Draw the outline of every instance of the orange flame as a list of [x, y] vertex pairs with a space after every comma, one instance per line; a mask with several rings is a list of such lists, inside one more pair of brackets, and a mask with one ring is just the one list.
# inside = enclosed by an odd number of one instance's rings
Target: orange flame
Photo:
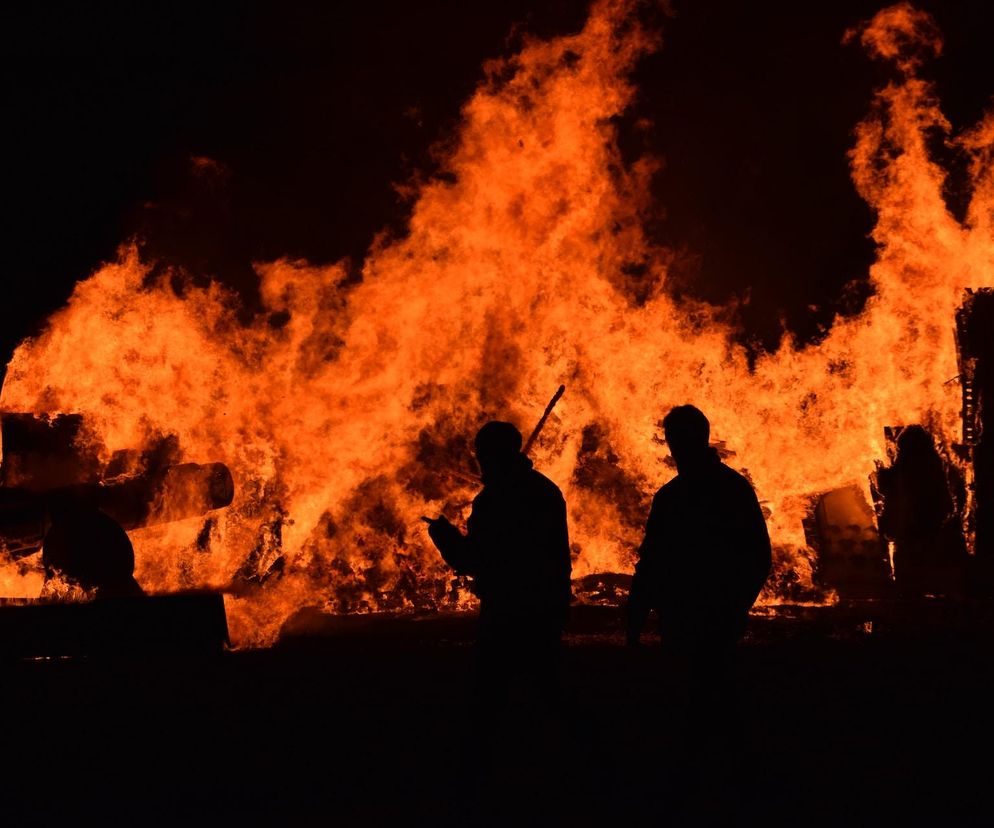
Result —
[[[884, 453], [882, 425], [927, 423], [947, 444], [958, 438], [959, 398], [952, 317], [964, 288], [994, 285], [994, 116], [954, 137], [930, 85], [918, 75], [926, 55], [942, 46], [932, 20], [906, 3], [886, 9], [855, 34], [872, 53], [895, 64], [903, 77], [878, 91], [872, 114], [858, 126], [851, 161], [855, 186], [877, 213], [878, 258], [869, 275], [876, 292], [859, 317], [840, 319], [817, 347], [785, 343], [750, 366], [717, 309], [676, 303], [666, 292], [668, 252], [650, 244], [643, 231], [654, 159], [624, 165], [612, 120], [632, 101], [631, 68], [659, 39], [638, 25], [630, 2], [600, 0], [580, 34], [526, 44], [518, 55], [486, 64], [485, 79], [466, 105], [444, 177], [419, 187], [405, 238], [375, 242], [356, 285], [347, 281], [345, 269], [284, 260], [257, 265], [265, 312], [250, 326], [237, 321], [234, 297], [219, 286], [174, 288], [178, 274], [157, 278], [131, 245], [82, 283], [37, 339], [24, 342], [14, 354], [0, 400], [3, 410], [85, 413], [104, 455], [173, 433], [186, 461], [227, 463], [236, 478], [236, 503], [223, 513], [133, 532], [140, 583], [150, 591], [239, 585], [228, 606], [233, 635], [242, 645], [270, 642], [287, 616], [304, 605], [344, 612], [463, 605], [469, 600], [431, 548], [417, 516], [439, 510], [464, 518], [474, 490], [468, 440], [483, 421], [495, 417], [516, 421], [526, 433], [560, 381], [569, 387], [532, 453], [538, 466], [565, 489], [576, 556], [574, 575], [630, 570], [652, 492], [670, 476], [656, 423], [671, 405], [692, 401], [708, 414], [735, 467], [746, 468], [768, 510], [780, 561], [769, 601], [812, 575], [801, 525], [811, 493], [865, 480]], [[971, 159], [972, 200], [963, 223], [952, 217], [941, 196], [945, 173], [928, 154], [925, 133], [936, 130]], [[37, 575], [10, 567], [0, 570], [0, 583], [9, 594], [37, 594]]]

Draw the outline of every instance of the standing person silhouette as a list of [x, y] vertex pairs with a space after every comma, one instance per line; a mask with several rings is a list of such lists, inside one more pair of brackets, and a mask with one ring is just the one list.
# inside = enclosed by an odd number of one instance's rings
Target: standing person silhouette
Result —
[[894, 575], [899, 592], [906, 597], [918, 597], [931, 593], [958, 594], [962, 592], [967, 555], [954, 502], [950, 494], [945, 468], [931, 435], [921, 426], [911, 425], [903, 430], [897, 440], [897, 456], [893, 465], [878, 472], [878, 483], [884, 506], [878, 522], [882, 533], [896, 544], [893, 556]]
[[[666, 663], [668, 688], [668, 754], [676, 762], [667, 774], [677, 793], [690, 791], [687, 781], [714, 783], [737, 772], [729, 765], [740, 742], [732, 665], [735, 646], [745, 630], [749, 611], [767, 578], [771, 565], [771, 547], [765, 520], [753, 488], [744, 477], [721, 462], [715, 449], [709, 447], [710, 425], [705, 415], [692, 405], [675, 406], [663, 420], [664, 437], [679, 473], [655, 494], [627, 605], [629, 645], [636, 645], [651, 610], [656, 610]], [[689, 772], [696, 780], [682, 778]]]
[[520, 677], [541, 683], [554, 677], [561, 635], [571, 599], [571, 567], [565, 501], [558, 487], [532, 467], [532, 462], [521, 452], [522, 436], [510, 422], [490, 421], [481, 428], [475, 438], [475, 452], [482, 472], [483, 488], [474, 500], [465, 536], [443, 516], [430, 521], [428, 533], [444, 560], [460, 574], [472, 576], [480, 605], [478, 640], [482, 681], [495, 693], [501, 693], [510, 679]]
[[564, 711], [559, 689], [560, 642], [571, 599], [571, 565], [565, 502], [558, 486], [537, 471], [521, 451], [522, 436], [511, 423], [492, 421], [484, 425], [475, 437], [475, 448], [484, 486], [474, 500], [465, 535], [445, 518], [429, 519], [429, 535], [446, 562], [459, 574], [470, 575], [480, 603], [477, 640], [477, 670], [472, 727], [474, 742], [466, 767], [481, 788], [474, 806], [489, 812], [497, 825], [520, 817], [523, 808], [536, 820], [539, 814], [554, 815], [561, 806], [562, 772], [566, 765], [562, 755]]

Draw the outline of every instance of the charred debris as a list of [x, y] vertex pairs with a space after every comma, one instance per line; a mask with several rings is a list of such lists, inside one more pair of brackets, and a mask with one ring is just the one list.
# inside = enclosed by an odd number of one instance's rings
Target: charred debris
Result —
[[211, 520], [209, 513], [231, 504], [235, 488], [230, 471], [223, 463], [177, 463], [175, 442], [165, 438], [146, 451], [117, 451], [108, 462], [101, 462], [99, 449], [89, 438], [84, 417], [75, 413], [48, 417], [27, 413], [4, 413], [0, 422], [3, 456], [0, 468], [0, 552], [14, 562], [23, 562], [41, 550], [45, 582], [41, 599], [0, 599], [0, 657], [60, 657], [113, 653], [218, 652], [229, 643], [222, 595], [207, 593], [146, 596], [134, 579], [134, 551], [125, 531], [198, 516]]

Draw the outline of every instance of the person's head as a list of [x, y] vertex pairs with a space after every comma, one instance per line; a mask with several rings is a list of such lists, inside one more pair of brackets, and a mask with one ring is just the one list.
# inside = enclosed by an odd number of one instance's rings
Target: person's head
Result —
[[479, 430], [474, 440], [476, 456], [484, 477], [494, 474], [513, 467], [519, 457], [522, 444], [522, 435], [515, 426], [510, 423], [501, 421], [490, 421]]
[[678, 465], [704, 456], [709, 445], [710, 423], [702, 411], [691, 405], [683, 405], [672, 408], [663, 421], [664, 437], [671, 454]]
[[911, 425], [902, 430], [897, 440], [898, 458], [907, 460], [931, 456], [937, 454], [932, 436], [920, 425]]

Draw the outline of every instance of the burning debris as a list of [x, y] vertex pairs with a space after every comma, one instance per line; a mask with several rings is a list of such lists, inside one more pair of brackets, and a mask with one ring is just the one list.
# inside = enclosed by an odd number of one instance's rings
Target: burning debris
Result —
[[230, 505], [235, 494], [231, 474], [223, 464], [169, 463], [170, 452], [150, 451], [139, 457], [137, 452], [116, 452], [106, 464], [100, 462], [99, 446], [87, 439], [84, 418], [77, 414], [44, 418], [29, 414], [6, 413], [0, 421], [4, 462], [0, 466], [0, 550], [15, 561], [44, 549], [43, 560], [47, 579], [58, 574], [82, 585], [84, 589], [111, 588], [118, 592], [133, 580], [134, 555], [124, 531], [195, 517]]
[[987, 584], [994, 586], [994, 466], [994, 375], [994, 287], [966, 291], [965, 301], [956, 314], [958, 355], [961, 374], [963, 437], [972, 484], [966, 522], [973, 533], [975, 553]]
[[0, 470], [0, 552], [11, 561], [22, 561], [40, 551], [44, 579], [42, 601], [23, 604], [0, 601], [0, 658], [54, 657], [173, 652], [186, 655], [217, 653], [230, 644], [222, 595], [214, 594], [146, 596], [134, 576], [136, 554], [126, 531], [200, 516], [229, 505], [235, 495], [231, 474], [223, 464], [175, 463], [176, 442], [167, 438], [141, 450], [118, 450], [104, 463], [102, 446], [87, 429], [85, 418], [79, 415], [38, 416], [21, 413], [5, 413], [0, 421], [3, 455]]
[[859, 487], [849, 486], [828, 492], [816, 498], [810, 517], [805, 522], [805, 529], [809, 544], [818, 554], [816, 577], [819, 583], [835, 591], [843, 598], [879, 597], [888, 593], [891, 586], [891, 570], [886, 550], [876, 526], [875, 516]]

